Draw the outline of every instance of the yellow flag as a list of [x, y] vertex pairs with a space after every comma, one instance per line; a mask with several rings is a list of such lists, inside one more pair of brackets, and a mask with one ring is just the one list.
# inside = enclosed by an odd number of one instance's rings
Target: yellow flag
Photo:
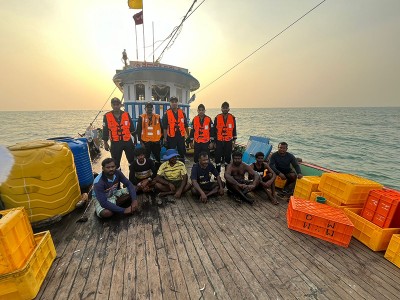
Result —
[[128, 4], [129, 8], [134, 9], [143, 9], [143, 4], [142, 0], [128, 0]]

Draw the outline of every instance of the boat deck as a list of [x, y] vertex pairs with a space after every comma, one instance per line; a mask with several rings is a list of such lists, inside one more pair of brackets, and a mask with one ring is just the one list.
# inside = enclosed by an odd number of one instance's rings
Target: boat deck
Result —
[[76, 210], [49, 228], [56, 246], [57, 256], [36, 299], [235, 299], [398, 299], [400, 294], [400, 269], [385, 259], [382, 252], [374, 252], [354, 238], [347, 249], [292, 230], [287, 229], [286, 215], [287, 201], [281, 201], [277, 207], [270, 203], [263, 192], [258, 193], [255, 205], [241, 204], [225, 196], [206, 204], [198, 203], [189, 194], [174, 203], [167, 203], [161, 207], [144, 203], [142, 211], [130, 217], [118, 217], [104, 221], [96, 218], [92, 204], [87, 223], [76, 223], [83, 211]]

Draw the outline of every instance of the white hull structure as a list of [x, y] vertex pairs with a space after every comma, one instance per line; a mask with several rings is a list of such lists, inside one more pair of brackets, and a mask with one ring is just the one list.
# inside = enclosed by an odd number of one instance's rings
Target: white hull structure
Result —
[[154, 112], [162, 116], [169, 107], [169, 99], [174, 96], [178, 98], [180, 107], [189, 119], [190, 98], [190, 93], [196, 90], [200, 87], [199, 81], [191, 75], [187, 69], [165, 64], [139, 61], [132, 61], [122, 70], [117, 70], [116, 74], [113, 78], [114, 82], [123, 94], [124, 100], [125, 111], [128, 111], [136, 125], [138, 117], [145, 112], [145, 104], [151, 101], [154, 105]]

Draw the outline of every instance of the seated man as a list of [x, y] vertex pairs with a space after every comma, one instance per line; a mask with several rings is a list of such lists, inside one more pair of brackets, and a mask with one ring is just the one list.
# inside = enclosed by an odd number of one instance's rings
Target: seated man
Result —
[[[296, 181], [296, 179], [301, 179], [303, 176], [299, 165], [294, 155], [288, 152], [287, 153], [288, 145], [285, 141], [278, 144], [278, 151], [272, 154], [270, 160], [270, 166], [273, 171], [283, 180], [287, 180], [283, 192], [286, 194], [292, 194], [293, 192]], [[291, 168], [294, 167], [295, 171]]]
[[154, 186], [154, 182], [153, 180], [156, 175], [155, 169], [155, 165], [152, 159], [146, 157], [146, 149], [142, 147], [135, 149], [135, 154], [136, 158], [133, 162], [129, 167], [130, 171], [129, 179], [136, 187], [136, 192], [142, 192], [146, 193], [151, 192]]
[[[116, 169], [116, 164], [114, 158], [107, 158], [102, 161], [102, 172], [94, 179], [93, 188], [93, 197], [97, 216], [101, 218], [108, 218], [112, 216], [116, 213], [125, 214], [132, 214], [137, 209], [138, 203], [136, 199], [136, 193], [133, 184], [124, 176], [122, 172]], [[124, 184], [127, 188], [120, 189], [120, 183]], [[128, 206], [125, 208], [120, 206]]]
[[[218, 194], [222, 196], [224, 193], [224, 187], [220, 176], [213, 164], [209, 161], [209, 157], [207, 152], [200, 152], [199, 157], [199, 162], [193, 165], [191, 172], [191, 176], [192, 186], [191, 191], [193, 196], [200, 197], [200, 201], [204, 203], [208, 202], [208, 197]], [[211, 182], [211, 174], [215, 176], [217, 182]]]
[[[242, 152], [235, 151], [232, 155], [232, 161], [227, 167], [225, 173], [225, 177], [228, 190], [237, 195], [243, 200], [251, 204], [254, 202], [253, 197], [248, 193], [255, 189], [259, 184], [259, 176], [257, 172], [253, 170], [250, 166], [242, 162]], [[245, 175], [247, 172], [251, 177], [255, 179], [252, 181], [245, 180]]]
[[188, 177], [185, 165], [183, 162], [176, 160], [179, 155], [175, 149], [168, 149], [163, 157], [163, 160], [168, 160], [160, 166], [155, 179], [155, 187], [159, 192], [157, 202], [159, 204], [163, 203], [160, 197], [164, 197], [168, 195], [174, 195], [175, 198], [179, 199], [181, 196], [183, 194], [189, 190], [191, 186], [188, 182]]
[[[278, 200], [276, 199], [275, 188], [275, 183], [276, 175], [272, 170], [268, 164], [268, 163], [264, 161], [264, 153], [262, 152], [257, 152], [255, 155], [256, 161], [251, 166], [259, 175], [260, 176], [260, 180], [259, 187], [263, 188], [271, 202], [275, 205], [279, 204]], [[253, 177], [249, 176], [250, 180]]]

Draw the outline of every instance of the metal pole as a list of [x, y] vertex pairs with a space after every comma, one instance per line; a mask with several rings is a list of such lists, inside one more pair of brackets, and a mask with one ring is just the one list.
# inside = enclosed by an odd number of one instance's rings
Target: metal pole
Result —
[[153, 39], [153, 64], [154, 62], [154, 20], [152, 23], [152, 27]]
[[136, 52], [137, 62], [138, 60], [138, 47], [137, 34], [136, 23], [135, 26], [135, 32], [136, 46]]

